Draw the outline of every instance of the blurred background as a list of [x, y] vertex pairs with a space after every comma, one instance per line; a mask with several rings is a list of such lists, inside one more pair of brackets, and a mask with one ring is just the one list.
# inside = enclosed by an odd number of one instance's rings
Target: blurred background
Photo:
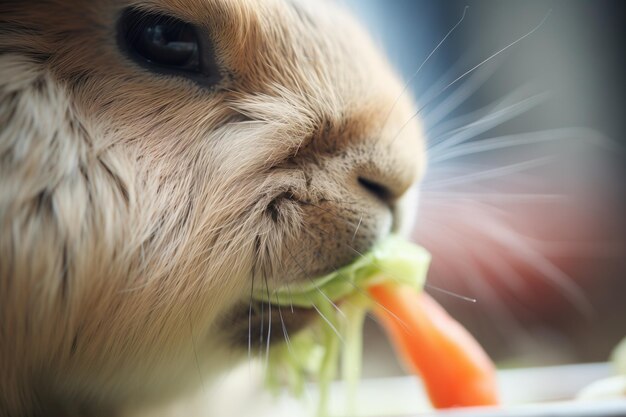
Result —
[[[625, 5], [623, 1], [573, 0], [532, 1], [472, 0], [343, 0], [364, 23], [404, 80], [410, 81], [406, 91], [416, 99], [428, 140], [429, 168], [422, 186], [420, 207], [413, 238], [434, 254], [426, 289], [476, 336], [501, 366], [530, 366], [607, 360], [611, 350], [626, 333], [626, 142], [624, 60]], [[402, 373], [386, 340], [374, 322], [368, 322], [365, 347], [365, 376], [388, 376]], [[495, 53], [519, 40], [512, 46], [488, 60]]]

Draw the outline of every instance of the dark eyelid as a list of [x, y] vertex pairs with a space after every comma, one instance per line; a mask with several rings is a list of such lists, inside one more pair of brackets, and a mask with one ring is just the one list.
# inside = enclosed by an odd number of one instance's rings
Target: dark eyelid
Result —
[[[197, 26], [172, 16], [155, 13], [131, 7], [121, 11], [117, 24], [117, 44], [122, 52], [135, 63], [152, 73], [175, 76], [186, 78], [204, 87], [212, 88], [222, 81], [222, 72], [217, 62], [211, 38], [205, 30]], [[137, 41], [138, 37], [142, 35], [141, 30], [145, 22], [156, 22], [160, 21], [164, 24], [182, 25], [194, 35], [198, 46], [197, 59], [198, 68], [192, 65], [193, 70], [164, 65], [154, 62], [137, 52], [133, 46]], [[189, 47], [182, 44], [181, 47]]]

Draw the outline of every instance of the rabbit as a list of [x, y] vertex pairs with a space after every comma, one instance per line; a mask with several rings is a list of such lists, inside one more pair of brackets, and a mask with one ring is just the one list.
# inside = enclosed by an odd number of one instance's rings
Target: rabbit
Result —
[[[168, 403], [213, 381], [263, 346], [283, 341], [280, 317], [251, 300], [251, 292], [305, 282], [349, 263], [390, 233], [407, 233], [414, 217], [418, 183], [424, 169], [423, 133], [413, 103], [386, 59], [347, 11], [333, 1], [269, 0], [4, 0], [0, 4], [0, 335], [0, 416], [112, 416], [129, 408]], [[313, 309], [297, 309], [283, 317], [288, 333], [297, 332], [319, 316]]]

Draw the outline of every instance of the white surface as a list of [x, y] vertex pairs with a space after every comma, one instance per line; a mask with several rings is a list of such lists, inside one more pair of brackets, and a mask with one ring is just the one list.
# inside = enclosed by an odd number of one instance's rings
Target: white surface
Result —
[[[479, 408], [434, 412], [430, 407], [418, 379], [413, 377], [405, 377], [363, 380], [357, 394], [357, 413], [347, 415], [343, 384], [339, 382], [332, 385], [330, 409], [332, 417], [405, 417], [431, 415], [438, 417], [609, 417], [626, 416], [626, 399], [597, 402], [572, 401], [580, 391], [591, 383], [611, 376], [613, 372], [609, 364], [601, 363], [498, 371], [498, 376], [503, 407], [489, 409]], [[317, 390], [314, 384], [307, 387], [305, 398], [297, 399], [285, 393], [276, 398], [265, 390], [259, 382], [263, 367], [250, 364], [241, 367], [227, 376], [215, 382], [216, 389], [201, 393], [193, 402], [187, 399], [180, 404], [165, 408], [159, 407], [155, 410], [146, 410], [145, 416], [172, 417], [176, 416], [215, 417], [314, 417], [317, 406]]]
[[[580, 390], [592, 382], [610, 376], [613, 372], [608, 364], [600, 363], [498, 371], [498, 375], [503, 409], [507, 411], [504, 415], [542, 415], [551, 409], [565, 411], [573, 416], [580, 415], [585, 409], [603, 407], [610, 411], [608, 415], [626, 415], [626, 401], [618, 401], [605, 404], [561, 403], [550, 406], [536, 403], [573, 399]], [[383, 379], [363, 380], [358, 391], [356, 416], [407, 416], [428, 413], [432, 410], [418, 379], [413, 377], [400, 377]], [[282, 395], [266, 413], [262, 412], [258, 402], [254, 401], [256, 411], [250, 416], [261, 417], [313, 416], [316, 403], [316, 388], [310, 385], [307, 390], [308, 398], [296, 400], [287, 395]], [[333, 383], [331, 398], [331, 416], [345, 416], [345, 400], [343, 383]], [[464, 416], [496, 413], [500, 415], [503, 410], [488, 412], [484, 410], [464, 410], [436, 414], [444, 416]]]
[[434, 414], [437, 417], [592, 417], [622, 417], [626, 416], [626, 400], [612, 400], [608, 401], [590, 403], [572, 402], [574, 401], [566, 402], [548, 403], [540, 404], [536, 403], [523, 406], [517, 406], [504, 409], [477, 409], [445, 411], [440, 411]]
[[609, 378], [598, 380], [587, 386], [579, 393], [578, 398], [582, 400], [595, 400], [610, 399], [618, 397], [622, 397], [626, 398], [626, 375], [617, 375]]

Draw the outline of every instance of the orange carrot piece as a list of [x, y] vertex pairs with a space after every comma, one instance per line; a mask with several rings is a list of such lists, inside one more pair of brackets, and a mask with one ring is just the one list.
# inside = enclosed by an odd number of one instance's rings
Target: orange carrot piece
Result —
[[417, 292], [414, 288], [390, 283], [372, 285], [368, 290], [371, 295], [380, 305], [374, 309], [374, 313], [385, 329], [406, 366], [421, 376], [432, 404], [437, 408], [496, 405], [498, 401], [498, 393], [495, 372], [495, 367], [490, 359], [473, 337], [438, 304], [425, 293]]

